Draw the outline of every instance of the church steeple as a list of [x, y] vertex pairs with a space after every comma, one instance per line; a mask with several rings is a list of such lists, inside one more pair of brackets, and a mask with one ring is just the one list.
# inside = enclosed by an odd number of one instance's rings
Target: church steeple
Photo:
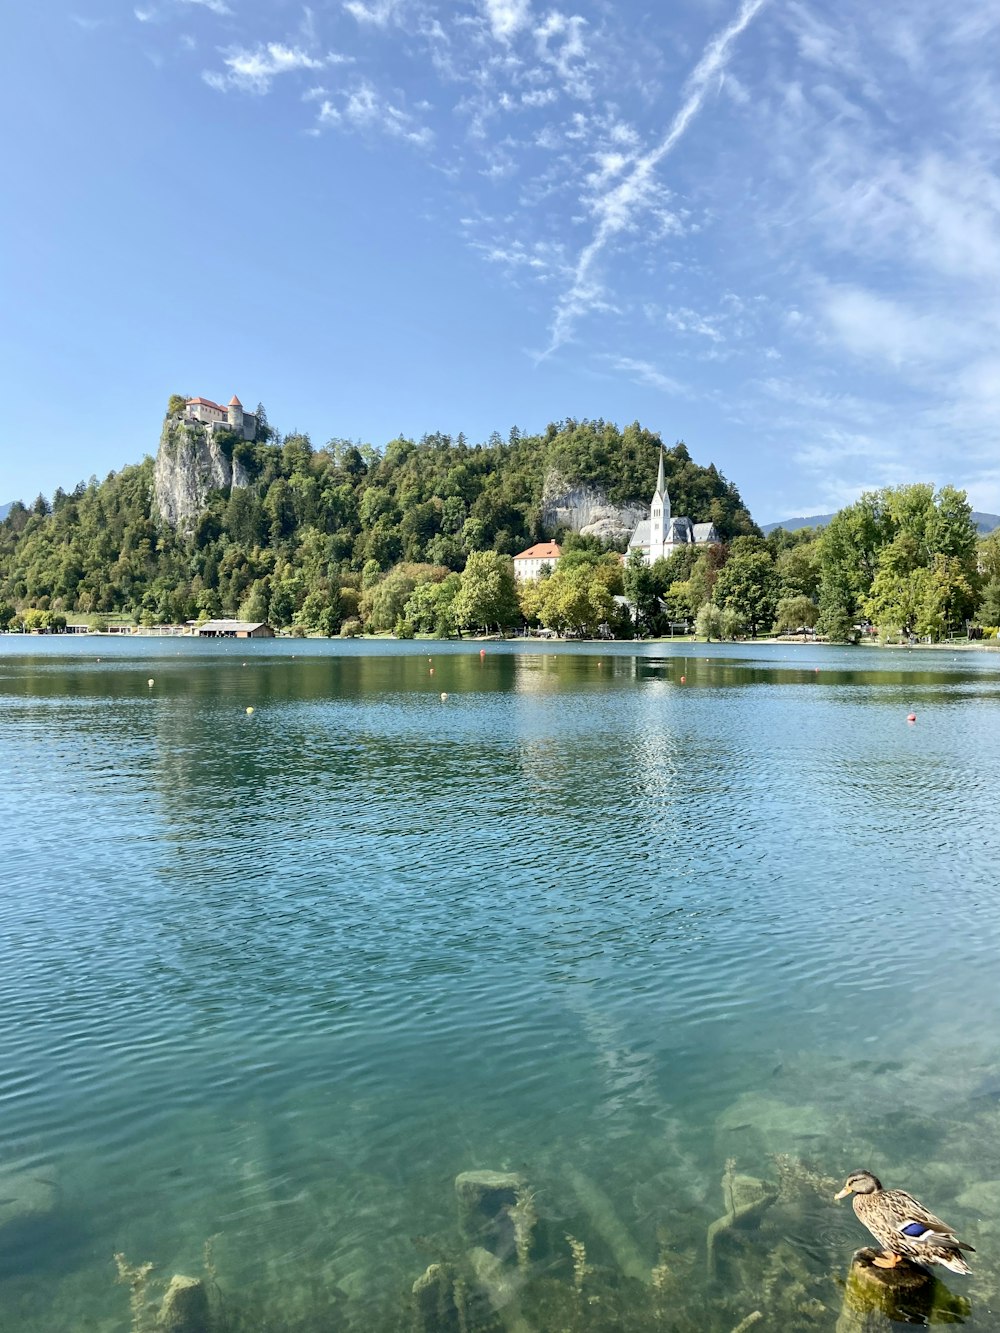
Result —
[[663, 554], [663, 545], [671, 523], [671, 506], [664, 473], [664, 449], [661, 442], [656, 489], [651, 502], [650, 517], [650, 560], [656, 559]]

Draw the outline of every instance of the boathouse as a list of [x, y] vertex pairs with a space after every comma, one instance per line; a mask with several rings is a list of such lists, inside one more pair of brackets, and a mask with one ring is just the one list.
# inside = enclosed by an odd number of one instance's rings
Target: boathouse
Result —
[[222, 618], [207, 621], [196, 627], [196, 634], [200, 637], [231, 638], [243, 639], [250, 638], [271, 638], [275, 636], [274, 630], [266, 623]]

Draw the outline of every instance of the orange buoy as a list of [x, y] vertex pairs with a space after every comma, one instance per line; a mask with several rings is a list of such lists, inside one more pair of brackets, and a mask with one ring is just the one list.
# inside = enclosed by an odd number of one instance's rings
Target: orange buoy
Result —
[[686, 683], [686, 675], [681, 675], [680, 679], [680, 683]]
[[910, 712], [907, 716], [907, 721], [910, 723], [915, 723], [917, 719], [917, 716], [915, 712]]
[[479, 654], [482, 658], [483, 657], [487, 654], [485, 648], [481, 648]]

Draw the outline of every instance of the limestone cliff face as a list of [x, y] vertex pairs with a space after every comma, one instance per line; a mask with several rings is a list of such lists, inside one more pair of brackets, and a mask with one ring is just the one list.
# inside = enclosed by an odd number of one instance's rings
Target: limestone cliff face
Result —
[[204, 509], [209, 495], [213, 491], [246, 486], [250, 478], [239, 461], [232, 461], [223, 450], [217, 436], [198, 424], [183, 422], [174, 416], [165, 420], [154, 468], [154, 493], [157, 507], [163, 520], [172, 526], [184, 529], [190, 528]]
[[602, 488], [568, 482], [557, 473], [550, 471], [546, 476], [542, 497], [542, 520], [550, 530], [560, 526], [569, 527], [572, 531], [607, 539], [619, 539], [624, 536], [630, 536], [638, 522], [649, 517], [649, 506], [637, 502], [626, 505], [611, 504]]

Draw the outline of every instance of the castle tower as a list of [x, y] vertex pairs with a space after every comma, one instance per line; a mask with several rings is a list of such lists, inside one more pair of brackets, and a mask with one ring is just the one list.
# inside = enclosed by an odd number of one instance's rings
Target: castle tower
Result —
[[243, 409], [239, 399], [234, 394], [229, 403], [227, 409], [229, 426], [234, 431], [243, 434]]
[[671, 525], [671, 506], [664, 474], [664, 450], [661, 443], [656, 490], [651, 502], [650, 521], [650, 542], [649, 559], [650, 563], [666, 554], [664, 547]]

